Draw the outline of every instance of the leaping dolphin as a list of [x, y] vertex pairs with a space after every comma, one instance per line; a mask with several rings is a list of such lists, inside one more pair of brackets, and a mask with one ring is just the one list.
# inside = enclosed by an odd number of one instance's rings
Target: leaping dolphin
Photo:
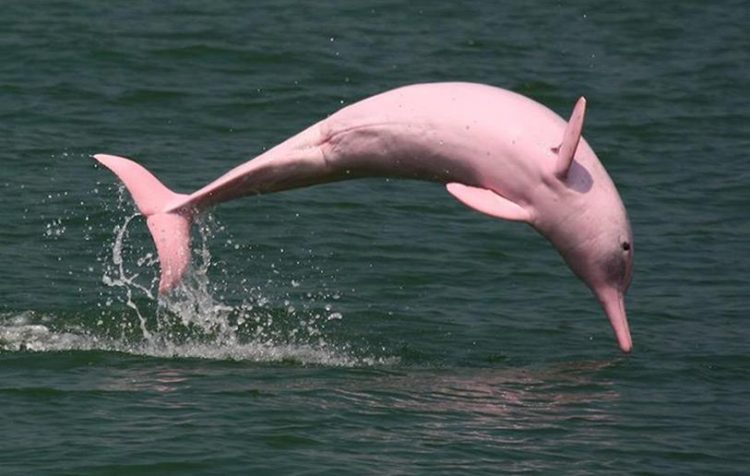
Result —
[[372, 176], [426, 180], [446, 184], [447, 191], [465, 205], [490, 216], [528, 223], [551, 242], [575, 274], [588, 285], [607, 314], [622, 352], [631, 352], [632, 342], [623, 301], [632, 278], [633, 238], [625, 207], [612, 180], [587, 142], [581, 138], [586, 106], [585, 98], [578, 99], [568, 123], [543, 105], [521, 95], [495, 87], [470, 83], [434, 83], [406, 86], [373, 96], [344, 108], [257, 157], [237, 167], [190, 195], [172, 192], [142, 166], [122, 157], [100, 154], [93, 157], [122, 179], [147, 223], [154, 240], [161, 265], [160, 293], [167, 293], [179, 283], [190, 262], [190, 226], [194, 215], [218, 203], [249, 195], [270, 193], [335, 181]]

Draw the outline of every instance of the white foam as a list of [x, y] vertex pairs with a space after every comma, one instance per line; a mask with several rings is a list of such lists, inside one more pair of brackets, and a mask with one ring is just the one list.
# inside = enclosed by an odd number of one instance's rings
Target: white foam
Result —
[[330, 345], [321, 340], [314, 343], [279, 343], [272, 340], [244, 341], [223, 341], [219, 340], [176, 342], [161, 335], [154, 335], [149, 339], [129, 340], [125, 338], [114, 338], [102, 337], [87, 329], [55, 329], [54, 324], [63, 319], [28, 311], [18, 314], [8, 313], [0, 314], [0, 352], [20, 352], [105, 351], [160, 358], [192, 358], [213, 360], [246, 361], [263, 363], [284, 362], [312, 365], [351, 367], [386, 365], [396, 364], [399, 359], [391, 357], [354, 356], [349, 348]]

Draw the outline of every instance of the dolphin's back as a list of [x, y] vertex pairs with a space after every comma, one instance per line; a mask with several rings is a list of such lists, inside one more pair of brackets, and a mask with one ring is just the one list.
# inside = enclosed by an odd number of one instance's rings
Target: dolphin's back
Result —
[[[545, 107], [521, 95], [491, 86], [469, 83], [430, 83], [402, 87], [371, 97], [340, 110], [320, 123], [321, 133], [325, 140], [323, 152], [333, 165], [349, 176], [390, 176], [442, 182], [456, 182], [487, 187], [501, 177], [532, 173], [533, 164], [522, 160], [529, 155], [509, 147], [516, 136], [519, 148], [528, 143], [550, 142], [549, 148], [554, 147], [565, 127], [565, 121]], [[532, 116], [540, 131], [535, 138], [519, 115]], [[550, 127], [560, 132], [549, 132]], [[521, 160], [509, 160], [510, 156]]]

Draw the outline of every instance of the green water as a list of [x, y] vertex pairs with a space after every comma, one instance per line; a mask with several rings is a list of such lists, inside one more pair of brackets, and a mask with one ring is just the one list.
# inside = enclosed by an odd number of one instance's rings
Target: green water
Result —
[[[5, 2], [0, 10], [0, 423], [0, 474], [744, 474], [750, 466], [750, 353], [747, 328], [750, 185], [749, 10], [743, 1], [706, 2], [375, 2], [66, 2]], [[493, 84], [531, 96], [566, 117], [578, 95], [589, 98], [586, 136], [615, 180], [630, 214], [635, 236], [636, 268], [627, 303], [635, 348], [631, 357], [621, 355], [599, 306], [545, 240], [528, 227], [472, 214], [435, 184], [373, 179], [339, 183], [222, 204], [197, 226], [190, 291], [160, 304], [155, 299], [157, 268], [145, 223], [110, 173], [94, 166], [91, 154], [105, 152], [136, 158], [178, 191], [188, 192], [342, 107], [369, 95], [411, 82], [463, 80]]]

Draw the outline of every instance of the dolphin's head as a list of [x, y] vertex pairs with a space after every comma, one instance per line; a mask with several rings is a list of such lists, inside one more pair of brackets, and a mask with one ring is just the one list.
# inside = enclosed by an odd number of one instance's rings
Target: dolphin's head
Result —
[[569, 266], [580, 279], [584, 281], [596, 296], [606, 314], [615, 333], [620, 349], [624, 352], [631, 352], [632, 342], [625, 309], [625, 296], [632, 280], [634, 247], [631, 229], [623, 207], [614, 209], [593, 204], [585, 213], [569, 217], [564, 227], [565, 231], [555, 236], [554, 243]]
[[542, 232], [554, 245], [577, 276], [584, 281], [596, 296], [609, 319], [617, 338], [620, 349], [624, 352], [631, 352], [632, 342], [625, 310], [625, 296], [632, 278], [634, 249], [633, 236], [626, 210], [614, 184], [594, 152], [581, 137], [586, 103], [582, 97], [576, 105], [563, 137], [562, 144], [553, 151], [557, 153], [557, 161], [548, 181], [551, 198], [546, 205], [554, 208], [555, 220], [542, 224]]

